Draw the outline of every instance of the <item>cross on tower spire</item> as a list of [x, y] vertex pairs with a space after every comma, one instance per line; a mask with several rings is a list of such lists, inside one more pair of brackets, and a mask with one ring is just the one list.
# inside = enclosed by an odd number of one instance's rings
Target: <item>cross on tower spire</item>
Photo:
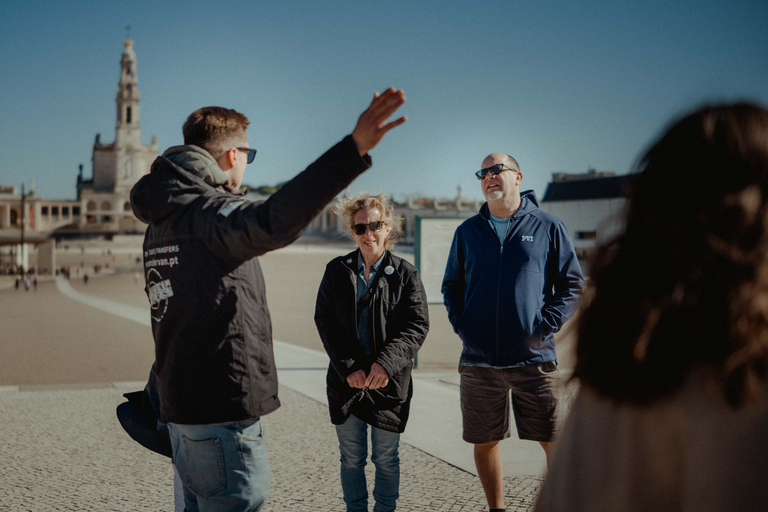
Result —
[[[136, 57], [132, 41], [129, 37], [124, 42], [125, 49], [122, 55], [121, 64], [121, 74], [117, 97], [117, 120], [116, 147], [128, 146], [137, 147], [141, 144], [140, 139], [140, 99], [136, 69]], [[131, 30], [128, 25], [125, 30]]]

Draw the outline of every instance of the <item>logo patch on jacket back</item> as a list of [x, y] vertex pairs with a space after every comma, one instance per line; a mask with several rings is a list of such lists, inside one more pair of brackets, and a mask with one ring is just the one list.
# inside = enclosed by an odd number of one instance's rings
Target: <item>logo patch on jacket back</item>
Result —
[[161, 271], [165, 267], [173, 267], [179, 264], [179, 257], [171, 255], [179, 252], [179, 245], [167, 245], [147, 250], [144, 254], [145, 258], [144, 262], [146, 273], [147, 292], [151, 307], [151, 316], [155, 321], [160, 322], [164, 316], [168, 308], [168, 301], [174, 294], [171, 284], [170, 279], [166, 279], [162, 276]]
[[522, 235], [521, 240], [523, 242], [531, 242], [531, 244], [534, 240], [534, 237], [531, 235]]
[[169, 279], [164, 279], [156, 269], [152, 268], [147, 273], [147, 284], [148, 294], [151, 306], [151, 316], [155, 321], [160, 322], [168, 308], [168, 299], [173, 296], [173, 290]]

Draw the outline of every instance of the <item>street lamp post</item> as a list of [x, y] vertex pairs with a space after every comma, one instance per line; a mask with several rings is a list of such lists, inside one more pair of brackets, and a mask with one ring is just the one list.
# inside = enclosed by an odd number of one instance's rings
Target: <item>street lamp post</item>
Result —
[[25, 271], [24, 267], [25, 243], [25, 208], [26, 210], [25, 201], [25, 192], [24, 183], [22, 183], [21, 188], [21, 244], [20, 251], [21, 255], [20, 276], [23, 281]]

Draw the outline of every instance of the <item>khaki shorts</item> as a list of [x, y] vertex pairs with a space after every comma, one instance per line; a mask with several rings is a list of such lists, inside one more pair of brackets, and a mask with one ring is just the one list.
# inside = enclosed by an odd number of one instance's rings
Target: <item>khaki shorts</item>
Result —
[[543, 442], [551, 441], [557, 430], [561, 396], [560, 373], [555, 362], [548, 362], [504, 369], [473, 366], [460, 366], [461, 381], [460, 390], [463, 421], [463, 439], [468, 443], [481, 444], [500, 440], [510, 437], [509, 391], [512, 391], [512, 403], [519, 439]]

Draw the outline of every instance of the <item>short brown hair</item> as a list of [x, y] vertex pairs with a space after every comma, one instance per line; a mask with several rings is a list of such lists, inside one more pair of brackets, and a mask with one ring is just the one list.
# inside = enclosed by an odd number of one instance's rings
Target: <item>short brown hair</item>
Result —
[[245, 144], [245, 132], [250, 123], [246, 116], [234, 110], [212, 106], [198, 109], [189, 116], [183, 126], [184, 145], [197, 145], [206, 150], [217, 160], [227, 150], [235, 144]]
[[365, 192], [357, 195], [344, 197], [337, 200], [333, 210], [343, 221], [348, 226], [352, 226], [357, 213], [363, 210], [372, 209], [378, 209], [381, 214], [381, 220], [392, 229], [384, 243], [386, 250], [392, 250], [395, 244], [401, 235], [400, 218], [395, 215], [393, 203], [383, 194], [373, 196]]

